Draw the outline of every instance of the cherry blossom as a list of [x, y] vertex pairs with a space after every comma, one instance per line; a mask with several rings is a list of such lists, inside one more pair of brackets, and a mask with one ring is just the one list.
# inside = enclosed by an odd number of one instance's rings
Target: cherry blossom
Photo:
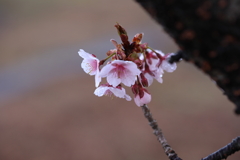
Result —
[[144, 73], [144, 77], [146, 78], [148, 82], [148, 86], [149, 86], [153, 83], [153, 79], [155, 79], [160, 83], [164, 82], [163, 81], [162, 77], [164, 72], [163, 73], [163, 69], [159, 67], [157, 67], [153, 70], [150, 69], [148, 65], [149, 64], [145, 64], [145, 67], [143, 71], [142, 72]]
[[95, 75], [95, 86], [97, 87], [101, 81], [101, 77], [99, 75], [99, 59], [97, 59], [95, 55], [91, 54], [90, 54], [86, 52], [82, 49], [80, 49], [78, 53], [83, 59], [82, 64], [81, 62], [81, 66], [86, 73], [90, 75]]
[[170, 57], [175, 54], [173, 53], [169, 53], [171, 54], [168, 54], [162, 62], [161, 64], [161, 68], [167, 72], [174, 72], [172, 71], [176, 70], [177, 66], [176, 63], [171, 63], [173, 64], [169, 63], [169, 62]]
[[125, 89], [119, 86], [118, 87], [114, 87], [108, 84], [104, 84], [106, 85], [100, 85], [94, 92], [95, 95], [100, 97], [104, 95], [109, 96], [115, 95], [115, 96], [120, 98], [124, 98], [128, 101], [131, 101], [131, 97], [128, 95], [126, 93]]
[[138, 68], [136, 64], [131, 61], [115, 60], [113, 61], [102, 68], [99, 75], [102, 77], [107, 77], [107, 82], [114, 87], [118, 86], [121, 83], [129, 87], [135, 83], [136, 77], [136, 76], [140, 74], [141, 72]]
[[161, 59], [157, 58], [160, 56], [161, 56], [165, 55], [159, 50], [155, 50], [155, 52], [151, 51], [153, 50], [147, 49], [146, 52], [146, 61], [148, 65], [150, 70], [153, 71], [157, 70], [159, 67], [160, 62], [161, 64]]
[[141, 94], [141, 92], [138, 94], [136, 94], [134, 100], [137, 106], [140, 106], [138, 107], [145, 105], [143, 104], [148, 104], [151, 100], [151, 95], [149, 93], [148, 94], [146, 90], [143, 90]]
[[153, 83], [154, 77], [148, 73], [145, 73], [144, 75], [148, 82], [148, 86], [149, 86]]
[[[131, 88], [134, 95], [134, 100], [137, 106], [143, 106], [151, 101], [151, 95], [146, 88], [152, 84], [154, 79], [155, 79], [160, 83], [164, 82], [162, 78], [165, 70], [167, 72], [172, 72], [177, 68], [176, 63], [171, 64], [169, 61], [173, 53], [168, 54], [164, 55], [164, 53], [159, 50], [155, 50], [149, 47], [147, 43], [142, 43], [143, 33], [136, 34], [132, 40], [132, 42], [129, 42], [127, 32], [118, 24], [114, 25], [117, 29], [122, 42], [117, 44], [117, 41], [112, 39], [110, 40], [116, 48], [110, 50], [106, 53], [107, 57], [101, 61], [97, 59], [95, 55], [88, 53], [81, 49], [80, 49], [78, 53], [83, 59], [81, 66], [86, 73], [90, 75], [95, 75], [95, 86], [97, 87], [94, 92], [95, 95], [100, 97], [104, 95], [112, 96], [113, 95], [120, 98], [125, 98], [128, 102], [132, 98], [127, 94], [124, 88], [122, 88], [122, 84]], [[108, 84], [103, 84], [99, 86], [101, 80], [106, 77]]]

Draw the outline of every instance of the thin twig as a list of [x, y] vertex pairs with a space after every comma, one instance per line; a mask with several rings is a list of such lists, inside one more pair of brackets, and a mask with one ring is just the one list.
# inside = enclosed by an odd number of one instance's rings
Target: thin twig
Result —
[[202, 159], [203, 160], [220, 160], [225, 159], [232, 154], [233, 154], [238, 151], [240, 150], [240, 136], [234, 139], [233, 140], [233, 141], [217, 151]]
[[151, 114], [149, 109], [145, 103], [143, 106], [141, 106], [144, 113], [144, 116], [148, 119], [149, 123], [149, 124], [152, 128], [154, 130], [153, 132], [157, 137], [158, 140], [161, 144], [164, 150], [164, 151], [170, 160], [181, 160], [183, 159], [179, 158], [175, 152], [170, 146], [167, 142], [167, 141], [164, 136], [161, 129], [158, 126], [157, 121], [153, 119], [152, 114]]

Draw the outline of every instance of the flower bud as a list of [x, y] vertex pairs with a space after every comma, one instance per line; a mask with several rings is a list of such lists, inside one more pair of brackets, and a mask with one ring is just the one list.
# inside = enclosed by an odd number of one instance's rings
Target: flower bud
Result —
[[134, 95], [137, 95], [139, 93], [139, 89], [138, 84], [135, 83], [135, 84], [131, 86], [132, 91]]
[[134, 37], [132, 41], [137, 43], [137, 44], [141, 43], [142, 37], [143, 37], [143, 33], [137, 33]]

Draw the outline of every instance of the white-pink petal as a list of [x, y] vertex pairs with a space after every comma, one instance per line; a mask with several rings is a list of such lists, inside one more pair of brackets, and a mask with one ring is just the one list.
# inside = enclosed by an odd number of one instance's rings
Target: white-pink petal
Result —
[[171, 64], [167, 61], [169, 60], [164, 60], [161, 65], [161, 68], [167, 72], [171, 72], [175, 71], [177, 67], [176, 63]]
[[83, 67], [84, 72], [85, 72], [90, 75], [96, 75], [97, 71], [98, 69], [99, 71], [99, 60], [91, 54], [88, 53], [81, 49], [80, 49], [78, 53], [83, 59], [82, 63], [81, 64], [82, 69]]
[[163, 73], [163, 72], [162, 68], [158, 68], [157, 70], [153, 71], [154, 75], [154, 78], [160, 83], [164, 82], [163, 81], [162, 79]]
[[95, 87], [98, 87], [101, 81], [101, 77], [99, 75], [99, 69], [98, 69], [96, 74], [95, 77]]
[[160, 67], [164, 70], [168, 72], [172, 72], [176, 70], [177, 66], [176, 63], [171, 63], [173, 64], [169, 63], [169, 62], [170, 57], [175, 54], [173, 53], [171, 53], [167, 55], [165, 59], [166, 60], [163, 60]]
[[107, 77], [107, 82], [114, 87], [118, 86], [121, 82], [122, 83], [127, 86], [129, 86], [129, 87], [135, 83], [136, 77], [136, 76], [140, 74], [141, 72], [138, 68], [136, 64], [131, 61], [115, 60], [103, 67], [100, 73], [100, 76], [103, 77]]
[[144, 75], [148, 82], [148, 86], [150, 86], [153, 82], [153, 75], [152, 77], [149, 73], [145, 73]]
[[128, 101], [132, 100], [131, 99], [131, 97], [130, 96], [126, 94], [126, 92], [124, 88], [120, 88], [122, 89], [114, 87], [105, 85], [102, 85], [97, 88], [96, 89], [94, 92], [95, 95], [100, 97], [104, 95], [110, 96], [115, 95], [115, 96], [120, 98], [124, 98]]
[[150, 103], [151, 99], [151, 95], [148, 93], [144, 91], [143, 90], [144, 94], [142, 98], [141, 99], [139, 95], [136, 95], [134, 99], [136, 105], [139, 106], [139, 107], [145, 105], [143, 104], [147, 104]]
[[161, 55], [162, 56], [164, 56], [164, 53], [159, 50], [155, 50], [155, 51], [154, 53], [152, 50], [148, 49], [147, 50], [147, 51], [149, 54], [151, 56], [146, 59], [148, 61], [146, 61], [148, 65], [150, 70], [153, 71], [158, 69], [159, 68], [158, 64], [159, 64], [161, 60], [158, 58], [156, 53], [155, 52], [156, 52]]

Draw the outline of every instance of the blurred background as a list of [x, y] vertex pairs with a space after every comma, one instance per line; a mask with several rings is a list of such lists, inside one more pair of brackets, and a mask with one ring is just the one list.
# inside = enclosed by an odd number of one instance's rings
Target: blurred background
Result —
[[[94, 78], [84, 73], [80, 65], [82, 61], [77, 52], [80, 48], [95, 55], [99, 58], [104, 58], [107, 51], [115, 47], [108, 41], [113, 38], [120, 42], [114, 25], [118, 22], [127, 30], [131, 39], [136, 33], [144, 32], [143, 42], [148, 42], [151, 47], [167, 52], [175, 52], [178, 48], [170, 37], [164, 33], [163, 29], [151, 19], [139, 5], [132, 0], [113, 1], [109, 0], [43, 0], [39, 1], [27, 0], [0, 0], [0, 7], [0, 152], [0, 160], [95, 160], [99, 159], [112, 160], [148, 160], [167, 159], [160, 145], [143, 115], [142, 110], [135, 105], [133, 101], [128, 102], [123, 99], [104, 97], [100, 98], [93, 95], [94, 89]], [[149, 90], [152, 94], [152, 101], [149, 105], [154, 117], [158, 122], [170, 144], [182, 159], [200, 159], [222, 147], [240, 134], [240, 120], [233, 112], [234, 106], [207, 76], [192, 65], [184, 62], [179, 62], [177, 71], [164, 74], [164, 84], [159, 84], [155, 81]], [[240, 156], [239, 152], [227, 160], [237, 160]]]

